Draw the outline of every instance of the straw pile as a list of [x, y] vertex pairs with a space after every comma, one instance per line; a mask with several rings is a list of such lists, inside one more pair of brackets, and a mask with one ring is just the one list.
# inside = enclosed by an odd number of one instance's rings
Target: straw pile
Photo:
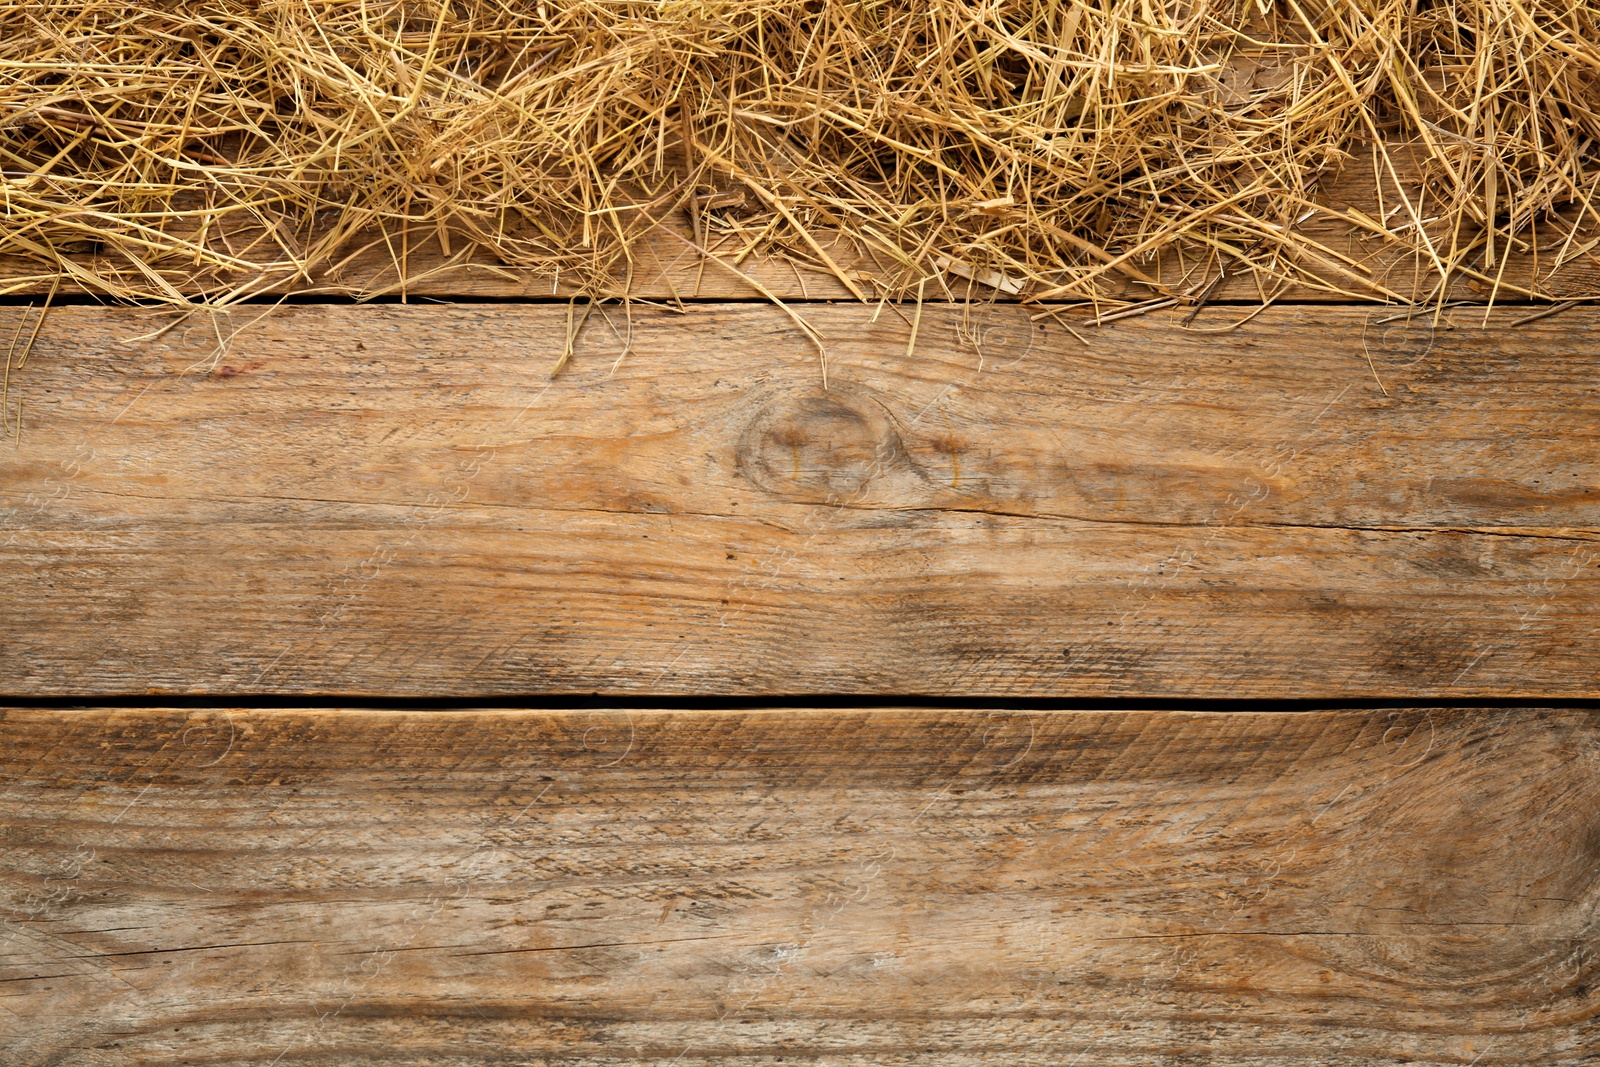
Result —
[[[486, 254], [507, 267], [577, 280], [592, 296], [619, 292], [642, 234], [665, 218], [733, 264], [756, 248], [783, 250], [835, 273], [858, 295], [900, 294], [951, 273], [1039, 299], [1096, 299], [1144, 283], [1153, 295], [1189, 299], [1223, 271], [1255, 271], [1270, 289], [1292, 282], [1382, 299], [1400, 298], [1297, 229], [1312, 209], [1410, 253], [1434, 276], [1498, 281], [1507, 256], [1550, 241], [1549, 261], [1590, 253], [1578, 225], [1600, 218], [1600, 4], [1595, 0], [505, 0], [14, 0], [0, 3], [0, 247], [12, 292], [49, 277], [118, 297], [188, 303], [204, 278], [203, 300], [223, 304], [274, 288], [339, 289], [340, 264], [375, 246], [401, 263], [403, 246], [436, 236], [451, 264]], [[1328, 202], [1322, 188], [1352, 161], [1370, 162], [1386, 185], [1378, 212]], [[1207, 266], [1180, 291], [1147, 268], [1175, 250]], [[870, 277], [846, 266], [823, 236], [841, 231], [878, 265]]]

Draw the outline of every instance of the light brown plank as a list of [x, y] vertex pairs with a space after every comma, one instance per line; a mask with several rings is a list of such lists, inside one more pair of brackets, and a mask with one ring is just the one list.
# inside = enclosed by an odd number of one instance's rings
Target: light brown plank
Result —
[[1090, 347], [1010, 306], [968, 322], [956, 308], [926, 308], [913, 357], [904, 323], [853, 305], [809, 309], [831, 352], [826, 390], [815, 351], [787, 318], [763, 305], [636, 313], [630, 355], [605, 324], [592, 322], [566, 372], [548, 379], [567, 330], [564, 307], [294, 307], [262, 317], [213, 360], [209, 322], [123, 345], [158, 321], [133, 311], [58, 309], [15, 387], [26, 425], [0, 456], [0, 693], [253, 692], [406, 694], [851, 692], [1055, 696], [1600, 696], [1600, 373], [1592, 357], [1598, 314], [1580, 309], [1518, 329], [1372, 325], [1372, 309], [1278, 308], [1236, 334], [1198, 335], [1159, 315], [1109, 326]]
[[1600, 721], [1593, 712], [1409, 710], [1289, 714], [912, 712], [320, 712], [9, 712], [0, 723], [6, 844], [0, 862], [6, 940], [0, 958], [0, 1050], [14, 1067], [564, 1064], [1062, 1065], [1591, 1065], [1600, 1035], [1596, 917], [1600, 894]]

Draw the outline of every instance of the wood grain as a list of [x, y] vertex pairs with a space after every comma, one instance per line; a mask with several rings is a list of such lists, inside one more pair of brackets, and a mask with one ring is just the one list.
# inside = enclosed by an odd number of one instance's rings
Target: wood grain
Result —
[[0, 457], [0, 693], [256, 692], [445, 695], [557, 692], [774, 694], [820, 692], [997, 696], [1599, 696], [1600, 683], [1600, 397], [1591, 341], [1600, 316], [1583, 309], [1517, 329], [1373, 325], [1372, 309], [1280, 308], [1235, 334], [1198, 335], [1159, 315], [1109, 326], [1090, 347], [1011, 306], [970, 321], [958, 308], [926, 308], [913, 356], [903, 322], [854, 305], [810, 309], [831, 350], [826, 389], [812, 345], [771, 307], [725, 305], [636, 316], [630, 354], [605, 324], [592, 322], [566, 372], [548, 378], [567, 331], [562, 307], [289, 307], [245, 327], [219, 355], [211, 322], [124, 344], [161, 321], [132, 310], [58, 308], [13, 389], [25, 422]]
[[9, 712], [0, 721], [5, 850], [0, 853], [0, 1050], [8, 1067], [585, 1064], [1054, 1065], [1593, 1065], [1600, 1040], [1597, 904], [1600, 900], [1600, 720], [1593, 711], [1407, 710], [1289, 714], [917, 712]]

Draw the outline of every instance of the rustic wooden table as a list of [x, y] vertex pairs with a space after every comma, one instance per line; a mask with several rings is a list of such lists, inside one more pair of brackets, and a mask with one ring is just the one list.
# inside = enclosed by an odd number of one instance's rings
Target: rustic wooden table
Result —
[[[1438, 319], [1300, 295], [1227, 332], [1249, 309], [1221, 302], [1188, 329], [1169, 311], [1084, 331], [1015, 303], [888, 308], [833, 302], [838, 286], [783, 262], [750, 266], [825, 338], [827, 365], [788, 315], [669, 261], [643, 290], [658, 303], [591, 313], [560, 376], [570, 309], [496, 273], [432, 294], [491, 302], [255, 305], [171, 324], [153, 310], [57, 305], [6, 386], [0, 489], [1, 738], [0, 1061], [7, 1065], [692, 1064], [1595, 1064], [1600, 1046], [1600, 372], [1595, 308], [1527, 322], [1529, 306], [1453, 308]], [[0, 326], [26, 337], [39, 313], [15, 298]]]

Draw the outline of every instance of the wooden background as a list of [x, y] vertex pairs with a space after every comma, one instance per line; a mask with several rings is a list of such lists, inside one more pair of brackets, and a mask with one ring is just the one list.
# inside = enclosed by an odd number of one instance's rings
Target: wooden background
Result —
[[814, 305], [806, 313], [830, 343], [826, 388], [814, 348], [781, 313], [763, 305], [716, 303], [677, 313], [636, 310], [629, 354], [602, 321], [584, 334], [569, 368], [552, 381], [546, 372], [566, 333], [565, 306], [288, 307], [241, 329], [216, 367], [194, 369], [214, 345], [211, 323], [128, 344], [153, 321], [141, 311], [70, 307], [52, 313], [23, 378], [25, 430], [7, 465], [6, 566], [0, 576], [0, 691], [34, 695], [273, 692], [371, 695], [828, 693], [1051, 697], [1594, 697], [1600, 694], [1600, 383], [1591, 342], [1600, 314], [1585, 308], [1521, 327], [1378, 325], [1383, 309], [1310, 306], [1273, 309], [1237, 333], [1195, 337], [1166, 318], [1136, 318], [1093, 331], [1091, 347], [1014, 306], [924, 307], [915, 354], [899, 319], [856, 305]]
[[1, 888], [11, 915], [0, 965], [0, 1027], [11, 1064], [922, 1064], [1587, 1064], [1600, 1048], [1596, 902], [1600, 900], [1600, 721], [1595, 712], [1407, 710], [1285, 713], [874, 711], [370, 713], [319, 711], [22, 711], [8, 715], [0, 792], [9, 813]]
[[[1179, 308], [1094, 328], [1014, 302], [863, 306], [799, 263], [755, 259], [746, 267], [823, 337], [826, 363], [794, 321], [730, 274], [696, 270], [664, 230], [636, 279], [652, 303], [590, 312], [566, 361], [569, 303], [494, 270], [408, 286], [407, 303], [255, 305], [189, 319], [69, 301], [44, 317], [26, 364], [8, 360], [0, 464], [0, 808], [0, 1064], [36, 1066], [425, 1064], [1579, 1065], [1600, 1063], [1596, 945], [1600, 874], [1600, 311], [1496, 303], [1464, 279], [1438, 320], [1298, 289], [1237, 331], [1251, 297], [1236, 280], [1188, 327]], [[1425, 290], [1414, 267], [1346, 233], [1316, 233], [1393, 292]], [[29, 337], [40, 310], [0, 306], [3, 336]], [[1551, 287], [1581, 293], [1594, 267], [1581, 257]], [[1545, 277], [1530, 256], [1508, 278]]]

